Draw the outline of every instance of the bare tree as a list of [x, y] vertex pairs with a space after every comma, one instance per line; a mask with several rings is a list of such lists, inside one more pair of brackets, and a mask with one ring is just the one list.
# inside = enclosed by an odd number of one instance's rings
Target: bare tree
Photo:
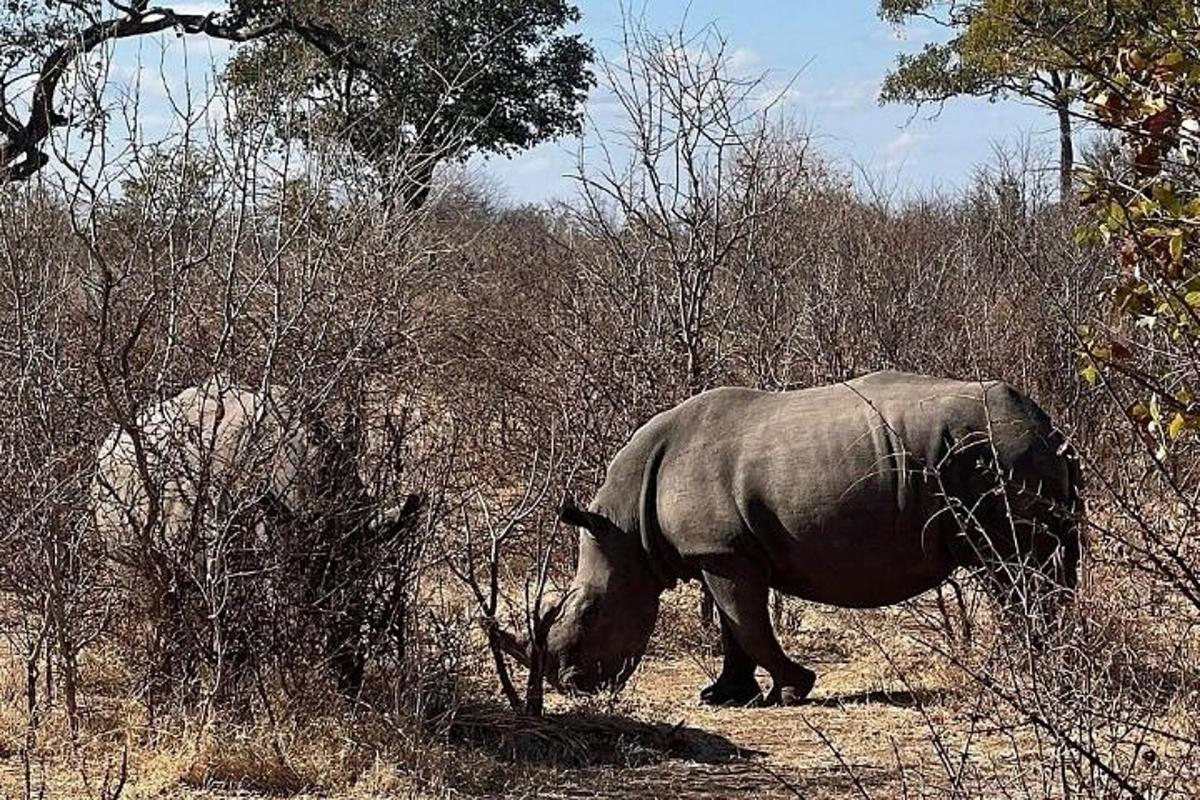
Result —
[[746, 77], [736, 73], [726, 40], [712, 27], [693, 37], [680, 31], [667, 35], [653, 34], [626, 17], [621, 59], [602, 63], [604, 87], [619, 106], [623, 117], [619, 134], [600, 142], [601, 167], [580, 164], [580, 195], [590, 233], [607, 244], [607, 252], [622, 271], [612, 291], [622, 305], [635, 304], [635, 318], [683, 355], [682, 382], [689, 395], [709, 386], [715, 366], [725, 357], [722, 339], [738, 301], [744, 275], [762, 238], [762, 223], [780, 201], [785, 187], [805, 174], [804, 146], [784, 146], [776, 114], [789, 87], [773, 88], [763, 75]]

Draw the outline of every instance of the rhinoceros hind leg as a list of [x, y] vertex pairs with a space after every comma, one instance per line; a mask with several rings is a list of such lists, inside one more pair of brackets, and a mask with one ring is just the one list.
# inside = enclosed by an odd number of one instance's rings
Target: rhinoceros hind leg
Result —
[[816, 673], [801, 666], [799, 667], [804, 673], [799, 679], [794, 679], [790, 684], [781, 686], [777, 681], [763, 701], [764, 706], [788, 706], [799, 705], [805, 700], [815, 683]]
[[734, 639], [751, 661], [766, 670], [772, 678], [772, 688], [763, 701], [762, 705], [793, 705], [802, 702], [811, 690], [816, 680], [815, 673], [790, 659], [780, 645], [771, 624], [768, 603], [767, 581], [745, 576], [751, 573], [746, 569], [735, 579], [704, 572], [704, 578], [721, 612], [723, 624], [727, 619]]
[[723, 665], [719, 678], [700, 692], [701, 703], [718, 706], [745, 706], [760, 698], [760, 688], [755, 676], [756, 664], [738, 643], [727, 615], [719, 611], [723, 660]]

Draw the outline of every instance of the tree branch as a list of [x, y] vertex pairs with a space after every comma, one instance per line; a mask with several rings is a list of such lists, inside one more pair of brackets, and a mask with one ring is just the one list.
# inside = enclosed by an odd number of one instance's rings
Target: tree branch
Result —
[[28, 117], [23, 123], [6, 108], [0, 110], [4, 140], [0, 145], [0, 184], [26, 179], [42, 168], [50, 160], [40, 147], [52, 130], [69, 124], [71, 120], [55, 109], [56, 96], [61, 80], [72, 64], [105, 42], [147, 35], [170, 29], [241, 43], [289, 31], [310, 43], [336, 64], [355, 67], [372, 74], [365, 64], [353, 53], [351, 44], [336, 30], [310, 21], [295, 19], [288, 15], [255, 27], [226, 23], [214, 12], [202, 14], [179, 13], [169, 8], [146, 8], [146, 2], [139, 1], [129, 5], [111, 3], [125, 15], [92, 24], [52, 51], [42, 63], [34, 89]]

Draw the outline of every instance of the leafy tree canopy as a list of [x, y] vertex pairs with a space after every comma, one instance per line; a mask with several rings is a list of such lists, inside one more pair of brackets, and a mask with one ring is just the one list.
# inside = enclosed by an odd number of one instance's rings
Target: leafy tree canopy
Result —
[[[899, 55], [895, 70], [888, 75], [882, 87], [881, 99], [887, 102], [917, 103], [938, 102], [960, 95], [993, 95], [1004, 92], [1014, 92], [1026, 97], [1045, 98], [1052, 103], [1055, 90], [1044, 76], [1044, 71], [1064, 68], [1063, 54], [1040, 37], [1054, 27], [1067, 25], [1073, 15], [1067, 7], [1073, 3], [1040, 3], [1033, 0], [977, 0], [965, 3], [939, 0], [881, 0], [880, 16], [888, 22], [901, 25], [915, 18], [928, 19], [955, 32], [947, 42], [927, 44], [920, 53]], [[1021, 19], [1035, 23], [1040, 28], [1036, 32], [1027, 29]]]
[[880, 101], [914, 104], [939, 103], [956, 96], [968, 95], [995, 98], [1011, 94], [1044, 105], [1059, 114], [1063, 192], [1070, 192], [1074, 153], [1071, 138], [1071, 106], [1078, 98], [1077, 74], [1093, 62], [1111, 41], [1114, 31], [1178, 18], [1182, 0], [881, 0], [879, 10], [882, 19], [898, 26], [920, 18], [953, 32], [947, 41], [928, 44], [919, 53], [899, 55], [895, 69], [883, 80]]
[[1091, 223], [1080, 230], [1080, 242], [1108, 247], [1114, 261], [1107, 287], [1115, 314], [1082, 330], [1088, 348], [1084, 356], [1083, 377], [1092, 384], [1118, 375], [1137, 388], [1128, 412], [1152, 440], [1160, 457], [1165, 459], [1174, 441], [1200, 432], [1200, 90], [1200, 10], [1194, 0], [1186, 0], [1183, 13], [1167, 24], [1121, 25], [1115, 29], [1113, 42], [1083, 74], [1090, 112], [1100, 125], [1114, 134], [1118, 149], [1115, 157], [1086, 172], [1083, 202], [1095, 212]]
[[[248, 94], [253, 112], [265, 116], [285, 138], [341, 140], [378, 165], [398, 155], [414, 152], [428, 161], [437, 161], [443, 152], [464, 155], [474, 149], [508, 154], [557, 136], [579, 131], [579, 107], [594, 79], [588, 67], [593, 51], [579, 36], [561, 31], [580, 17], [576, 8], [563, 0], [342, 0], [332, 3], [315, 0], [301, 0], [286, 4], [312, 23], [338, 32], [340, 39], [324, 47], [296, 37], [262, 40], [238, 53], [228, 73], [234, 84]], [[238, 0], [257, 7], [253, 13], [264, 18], [278, 13], [279, 0]], [[298, 120], [289, 101], [300, 96], [313, 113]]]

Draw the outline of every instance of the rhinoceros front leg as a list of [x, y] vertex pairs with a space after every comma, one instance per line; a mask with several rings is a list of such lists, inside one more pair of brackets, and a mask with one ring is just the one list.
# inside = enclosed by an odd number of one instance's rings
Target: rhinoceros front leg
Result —
[[790, 659], [779, 644], [771, 624], [768, 603], [768, 586], [764, 580], [743, 575], [736, 578], [729, 578], [705, 572], [704, 578], [720, 610], [723, 627], [727, 620], [733, 637], [752, 662], [762, 667], [770, 674], [773, 686], [765, 698], [765, 705], [791, 705], [801, 703], [815, 684], [815, 673]]
[[727, 705], [742, 706], [749, 704], [760, 696], [760, 688], [755, 677], [755, 663], [736, 640], [732, 624], [724, 611], [718, 610], [720, 625], [723, 660], [721, 673], [715, 681], [700, 692], [701, 702], [711, 705], [723, 706]]

